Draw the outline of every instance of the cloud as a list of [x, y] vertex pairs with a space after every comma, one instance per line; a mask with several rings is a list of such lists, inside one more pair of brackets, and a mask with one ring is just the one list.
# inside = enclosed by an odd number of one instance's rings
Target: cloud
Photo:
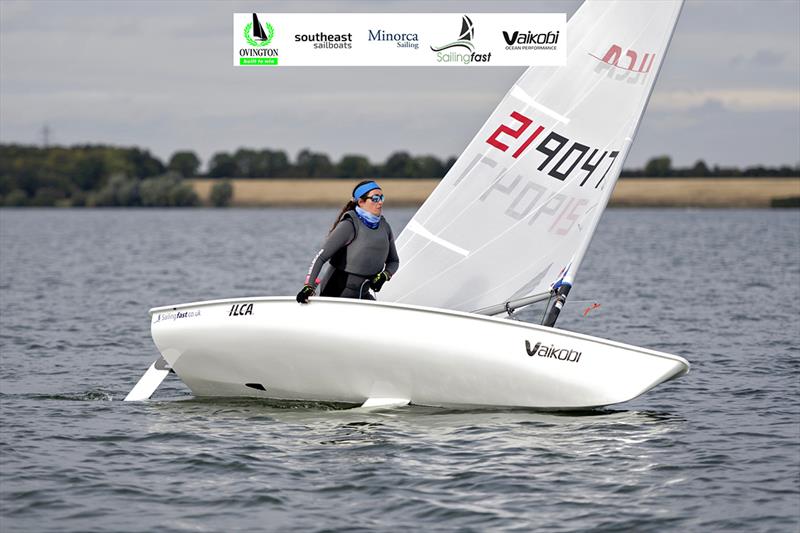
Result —
[[654, 93], [649, 107], [658, 111], [683, 111], [707, 107], [716, 103], [725, 110], [737, 112], [746, 111], [785, 111], [796, 112], [800, 111], [800, 91], [787, 89], [712, 89], [696, 91], [667, 91]]
[[751, 67], [758, 68], [771, 68], [780, 67], [788, 55], [784, 52], [778, 52], [768, 49], [760, 49], [749, 55], [739, 54], [732, 58], [730, 63], [732, 67], [741, 68]]
[[[213, 152], [247, 146], [282, 148], [293, 154], [307, 146], [334, 156], [355, 151], [379, 160], [397, 149], [443, 156], [460, 153], [523, 69], [519, 68], [343, 68], [252, 70], [231, 67], [231, 13], [252, 10], [251, 4], [242, 1], [189, 4], [184, 1], [144, 2], [120, 0], [99, 5], [96, 1], [0, 1], [0, 142], [34, 142], [44, 123], [51, 127], [51, 138], [60, 143], [99, 142], [142, 146], [165, 158], [176, 149], [194, 149], [206, 161]], [[635, 141], [643, 161], [655, 153], [670, 153], [675, 161], [693, 162], [698, 157], [727, 164], [796, 162], [800, 100], [800, 51], [797, 28], [800, 1], [773, 1], [687, 1], [641, 130], [644, 141]], [[257, 8], [269, 12], [370, 12], [527, 11], [574, 12], [582, 0], [524, 1], [475, 0], [462, 5], [447, 1], [318, 0], [297, 2], [264, 0]], [[753, 131], [753, 123], [771, 130], [748, 137], [746, 146], [735, 136], [744, 130]]]

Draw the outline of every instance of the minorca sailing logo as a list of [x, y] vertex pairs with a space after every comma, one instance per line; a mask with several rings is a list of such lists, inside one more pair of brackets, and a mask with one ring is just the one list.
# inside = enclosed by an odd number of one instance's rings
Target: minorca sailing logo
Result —
[[368, 32], [368, 41], [390, 42], [394, 42], [397, 48], [408, 48], [419, 49], [419, 38], [417, 33], [393, 33], [380, 29], [375, 30], [369, 29]]
[[278, 48], [268, 48], [274, 37], [275, 31], [273, 27], [269, 22], [265, 21], [263, 26], [262, 26], [256, 13], [252, 13], [253, 21], [244, 26], [243, 35], [249, 46], [239, 49], [239, 65], [278, 65]]
[[244, 303], [240, 304], [233, 304], [229, 312], [229, 316], [236, 316], [253, 315], [253, 303]]
[[525, 346], [528, 356], [538, 355], [539, 357], [552, 358], [569, 362], [579, 362], [582, 353], [575, 350], [564, 348], [558, 348], [553, 345], [547, 346], [543, 345], [541, 342], [537, 342], [532, 349], [530, 343], [527, 339], [525, 342]]
[[[466, 65], [475, 62], [483, 62], [488, 63], [491, 59], [491, 52], [484, 54], [479, 54], [474, 51], [475, 47], [472, 41], [475, 32], [473, 23], [467, 15], [463, 15], [461, 31], [457, 40], [438, 47], [430, 46], [431, 50], [437, 53], [437, 62], [459, 62]], [[463, 48], [469, 51], [469, 54], [459, 53], [455, 51], [445, 53], [443, 51], [454, 48]]]
[[637, 65], [639, 53], [632, 49], [625, 50], [625, 56], [628, 60], [627, 66], [619, 64], [623, 51], [622, 47], [616, 44], [612, 44], [608, 50], [602, 58], [591, 53], [589, 53], [590, 56], [608, 65], [635, 73], [647, 73], [651, 70], [656, 54], [651, 52], [645, 53], [642, 57], [641, 62]]
[[508, 46], [505, 47], [506, 50], [556, 50], [559, 36], [559, 31], [542, 33], [535, 34], [531, 31], [524, 32], [516, 31], [512, 32], [502, 31], [505, 42]]

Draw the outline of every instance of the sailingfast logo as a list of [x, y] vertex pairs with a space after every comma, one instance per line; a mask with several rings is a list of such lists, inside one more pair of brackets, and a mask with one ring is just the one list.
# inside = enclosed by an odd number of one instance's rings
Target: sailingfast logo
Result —
[[376, 30], [368, 29], [368, 41], [374, 41], [390, 43], [394, 43], [397, 48], [408, 48], [419, 49], [419, 37], [417, 33], [395, 33], [379, 29]]
[[582, 352], [566, 348], [559, 348], [553, 345], [548, 346], [538, 341], [532, 348], [529, 341], [526, 339], [525, 344], [526, 351], [529, 357], [536, 356], [557, 359], [562, 361], [573, 362], [579, 362]]
[[[472, 21], [467, 15], [463, 15], [461, 29], [457, 40], [442, 45], [437, 47], [431, 46], [431, 50], [437, 53], [437, 62], [448, 63], [462, 63], [466, 65], [475, 62], [482, 62], [487, 63], [491, 61], [491, 52], [483, 54], [475, 52], [475, 47], [472, 41], [476, 32]], [[463, 53], [451, 49], [458, 49], [460, 48], [466, 49], [469, 53]]]
[[198, 317], [201, 313], [199, 309], [196, 311], [180, 311], [163, 313], [159, 313], [153, 323], [158, 323], [164, 321], [174, 321], [178, 319]]
[[507, 45], [505, 50], [556, 50], [559, 37], [559, 31], [552, 32], [552, 31], [537, 33], [530, 31], [512, 31], [514, 32], [503, 31], [502, 34]]
[[265, 20], [262, 26], [257, 14], [253, 13], [251, 22], [244, 26], [243, 31], [243, 36], [250, 47], [244, 47], [239, 49], [240, 65], [278, 65], [278, 57], [279, 53], [277, 48], [269, 48], [275, 34], [275, 30], [271, 24]]

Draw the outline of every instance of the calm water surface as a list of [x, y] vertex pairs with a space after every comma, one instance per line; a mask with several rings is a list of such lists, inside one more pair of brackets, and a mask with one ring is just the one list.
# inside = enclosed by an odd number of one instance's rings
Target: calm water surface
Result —
[[[598, 411], [560, 415], [518, 410], [457, 411], [413, 406], [379, 413], [336, 409], [331, 406], [194, 399], [180, 381], [170, 376], [151, 402], [127, 404], [120, 401], [157, 355], [149, 334], [148, 307], [191, 301], [242, 296], [295, 294], [321, 238], [335, 214], [333, 209], [274, 209], [266, 210], [0, 210], [0, 531], [442, 530], [575, 531], [799, 531], [800, 518], [800, 211], [609, 210], [604, 217], [558, 326], [685, 356], [693, 363], [691, 374], [659, 387], [635, 401]], [[398, 232], [413, 212], [395, 209], [386, 214]], [[536, 321], [539, 310], [528, 310], [524, 317]], [[593, 300], [602, 306], [582, 316]]]

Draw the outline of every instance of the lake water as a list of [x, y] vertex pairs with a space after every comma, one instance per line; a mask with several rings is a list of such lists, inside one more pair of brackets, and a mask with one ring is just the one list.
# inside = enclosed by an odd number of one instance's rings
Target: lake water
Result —
[[[189, 210], [0, 210], [0, 527], [1, 531], [459, 530], [558, 531], [799, 531], [800, 519], [800, 210], [610, 210], [605, 214], [558, 327], [683, 355], [693, 363], [691, 373], [625, 404], [586, 413], [550, 414], [519, 410], [451, 410], [415, 407], [372, 413], [312, 405], [194, 399], [180, 381], [171, 375], [150, 403], [125, 403], [121, 400], [157, 355], [149, 333], [149, 307], [206, 299], [297, 293], [315, 250], [336, 212], [332, 209]], [[412, 210], [393, 210], [386, 215], [398, 231], [411, 216]], [[583, 317], [583, 311], [594, 300], [602, 305]]]

